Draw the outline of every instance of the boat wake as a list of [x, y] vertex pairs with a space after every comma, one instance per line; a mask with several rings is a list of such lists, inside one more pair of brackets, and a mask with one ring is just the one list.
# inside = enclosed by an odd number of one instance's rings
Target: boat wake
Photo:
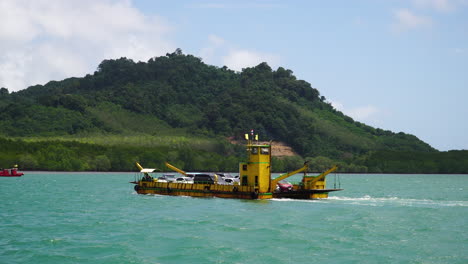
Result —
[[331, 196], [326, 199], [310, 200], [281, 199], [272, 199], [278, 201], [298, 201], [302, 202], [323, 203], [339, 203], [360, 205], [371, 206], [384, 206], [393, 205], [415, 207], [468, 207], [468, 201], [447, 201], [441, 200], [419, 199], [414, 199], [394, 197], [373, 197], [366, 195], [362, 197], [351, 197]]
[[354, 198], [348, 197], [342, 197], [336, 196], [330, 197], [327, 199], [338, 201], [347, 201], [360, 203], [373, 204], [377, 205], [382, 204], [388, 205], [389, 204], [395, 204], [411, 206], [443, 206], [452, 207], [450, 206], [464, 207], [468, 206], [468, 201], [450, 201], [442, 200], [420, 199], [416, 199], [393, 197], [386, 197], [380, 198], [376, 197], [372, 197], [368, 195], [364, 195], [366, 196]]

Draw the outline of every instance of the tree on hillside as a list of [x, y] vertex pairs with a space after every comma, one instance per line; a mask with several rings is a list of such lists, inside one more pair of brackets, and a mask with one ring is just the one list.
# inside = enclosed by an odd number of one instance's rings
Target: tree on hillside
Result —
[[[81, 78], [72, 78], [29, 87], [23, 91], [10, 93], [6, 88], [0, 88], [0, 136], [59, 136], [98, 133], [137, 133], [157, 134], [161, 127], [185, 131], [193, 136], [224, 137], [230, 136], [241, 138], [246, 131], [254, 129], [266, 140], [280, 140], [293, 147], [296, 152], [303, 156], [320, 156], [339, 161], [347, 152], [357, 158], [371, 151], [401, 151], [436, 152], [433, 148], [412, 135], [387, 131], [357, 122], [333, 108], [309, 82], [297, 79], [292, 70], [281, 67], [274, 70], [265, 62], [244, 69], [240, 72], [205, 64], [201, 59], [177, 49], [172, 53], [150, 59], [146, 62], [136, 62], [125, 57], [101, 61], [95, 73]], [[130, 120], [152, 120], [144, 124], [132, 124]], [[350, 164], [354, 160], [345, 160]]]

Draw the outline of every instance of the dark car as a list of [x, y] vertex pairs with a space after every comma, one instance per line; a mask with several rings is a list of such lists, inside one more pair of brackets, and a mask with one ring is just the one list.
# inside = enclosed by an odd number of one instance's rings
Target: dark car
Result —
[[193, 178], [194, 183], [197, 184], [214, 184], [214, 175], [204, 174], [195, 174]]

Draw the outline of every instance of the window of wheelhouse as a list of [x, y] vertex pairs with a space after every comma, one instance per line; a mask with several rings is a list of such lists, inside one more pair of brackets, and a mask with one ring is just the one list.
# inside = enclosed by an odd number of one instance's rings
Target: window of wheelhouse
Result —
[[261, 147], [260, 152], [260, 153], [266, 155], [264, 154], [269, 154], [269, 150], [271, 150], [267, 147]]
[[252, 147], [251, 149], [251, 153], [255, 155], [258, 154], [258, 147]]
[[247, 186], [248, 184], [248, 177], [249, 176], [246, 175], [242, 176], [241, 186], [242, 185], [243, 186]]

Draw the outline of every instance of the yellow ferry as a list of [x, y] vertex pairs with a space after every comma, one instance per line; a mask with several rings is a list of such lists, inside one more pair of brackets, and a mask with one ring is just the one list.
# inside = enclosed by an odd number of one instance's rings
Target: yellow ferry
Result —
[[[246, 134], [247, 143], [248, 161], [239, 163], [239, 174], [238, 178], [226, 180], [219, 174], [190, 174], [166, 162], [167, 167], [183, 175], [175, 180], [156, 178], [149, 175], [156, 169], [145, 169], [138, 162], [136, 165], [141, 173], [133, 183], [135, 191], [139, 194], [151, 194], [181, 196], [206, 197], [234, 198], [243, 199], [264, 199], [281, 198], [304, 199], [315, 199], [328, 198], [328, 193], [343, 190], [341, 189], [327, 189], [325, 179], [327, 175], [338, 168], [335, 166], [317, 176], [307, 175], [308, 166], [307, 161], [303, 167], [291, 172], [283, 174], [276, 178], [271, 179], [271, 144], [258, 144], [258, 135], [256, 135], [257, 144]], [[281, 181], [291, 176], [303, 172], [304, 174], [300, 183], [294, 184], [282, 183]]]

